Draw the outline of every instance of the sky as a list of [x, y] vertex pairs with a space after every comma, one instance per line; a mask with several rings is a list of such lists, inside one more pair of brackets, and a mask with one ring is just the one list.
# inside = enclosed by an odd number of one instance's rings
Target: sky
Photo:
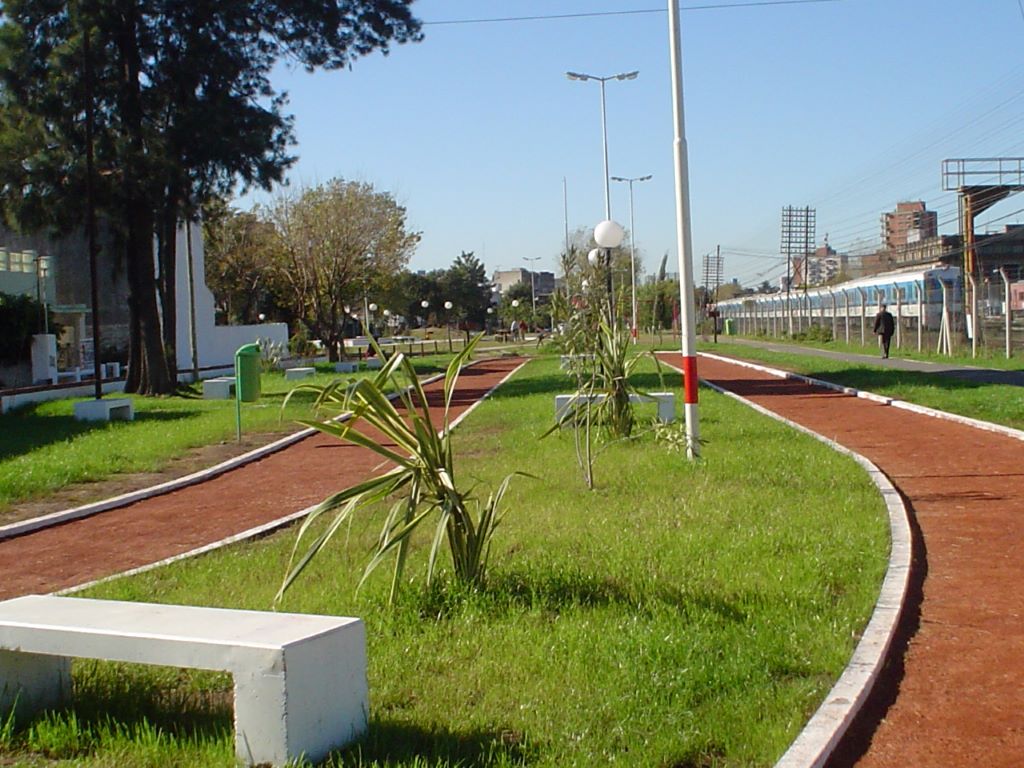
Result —
[[[350, 70], [309, 74], [283, 65], [274, 70], [273, 85], [289, 94], [299, 157], [288, 176], [292, 190], [339, 178], [369, 182], [406, 206], [409, 226], [423, 237], [408, 266], [415, 271], [445, 268], [463, 251], [472, 251], [491, 270], [525, 267], [556, 272], [566, 229], [591, 228], [604, 218], [604, 180], [599, 84], [566, 79], [567, 70], [603, 77], [639, 69], [637, 79], [606, 84], [609, 175], [653, 178], [634, 184], [632, 228], [628, 184], [611, 182], [611, 216], [634, 234], [639, 261], [650, 275], [667, 252], [672, 273], [677, 263], [669, 27], [663, 0], [416, 0], [413, 13], [423, 22], [424, 40], [357, 60]], [[849, 253], [879, 244], [881, 214], [903, 200], [922, 200], [939, 213], [940, 233], [957, 232], [956, 193], [942, 190], [941, 163], [948, 158], [1024, 156], [1024, 0], [683, 0], [681, 15], [685, 120], [689, 165], [694, 274], [700, 285], [704, 255], [721, 248], [724, 278], [752, 287], [786, 274], [780, 247], [782, 207], [809, 206], [816, 210], [816, 241]], [[979, 218], [979, 233], [1024, 220], [1024, 194], [1002, 201]], [[238, 207], [270, 202], [271, 197], [258, 191], [239, 198]], [[566, 18], [483, 21], [533, 16]]]

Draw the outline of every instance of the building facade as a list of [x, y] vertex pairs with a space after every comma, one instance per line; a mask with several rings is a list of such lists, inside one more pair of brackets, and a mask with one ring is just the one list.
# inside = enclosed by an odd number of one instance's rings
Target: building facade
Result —
[[936, 237], [938, 233], [938, 220], [936, 212], [927, 210], [924, 201], [914, 201], [910, 202], [898, 202], [896, 210], [882, 214], [882, 241], [886, 249], [893, 250], [921, 241]]

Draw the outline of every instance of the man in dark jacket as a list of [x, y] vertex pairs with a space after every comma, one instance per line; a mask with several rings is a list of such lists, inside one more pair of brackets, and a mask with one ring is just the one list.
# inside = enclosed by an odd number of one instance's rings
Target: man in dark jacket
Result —
[[887, 309], [885, 304], [881, 304], [874, 323], [874, 333], [879, 336], [879, 342], [882, 353], [882, 358], [888, 358], [889, 354], [891, 338], [895, 330], [895, 324], [893, 316]]

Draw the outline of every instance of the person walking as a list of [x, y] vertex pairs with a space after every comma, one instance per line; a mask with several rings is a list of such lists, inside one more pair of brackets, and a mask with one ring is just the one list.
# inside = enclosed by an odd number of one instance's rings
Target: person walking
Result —
[[895, 330], [895, 324], [893, 316], [887, 309], [886, 304], [881, 304], [874, 323], [874, 333], [879, 336], [879, 345], [881, 349], [883, 359], [888, 358], [889, 356], [891, 338]]

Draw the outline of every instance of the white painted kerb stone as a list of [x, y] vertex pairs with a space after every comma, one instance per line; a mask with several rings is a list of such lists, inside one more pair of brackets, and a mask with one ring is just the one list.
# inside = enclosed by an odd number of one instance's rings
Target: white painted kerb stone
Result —
[[69, 657], [79, 657], [226, 671], [234, 677], [236, 756], [247, 763], [281, 765], [301, 756], [318, 763], [331, 751], [359, 737], [367, 728], [368, 700], [364, 622], [355, 618], [221, 609], [32, 595], [0, 602], [0, 712], [8, 711], [17, 698], [18, 707], [35, 708], [55, 705], [70, 694]]

